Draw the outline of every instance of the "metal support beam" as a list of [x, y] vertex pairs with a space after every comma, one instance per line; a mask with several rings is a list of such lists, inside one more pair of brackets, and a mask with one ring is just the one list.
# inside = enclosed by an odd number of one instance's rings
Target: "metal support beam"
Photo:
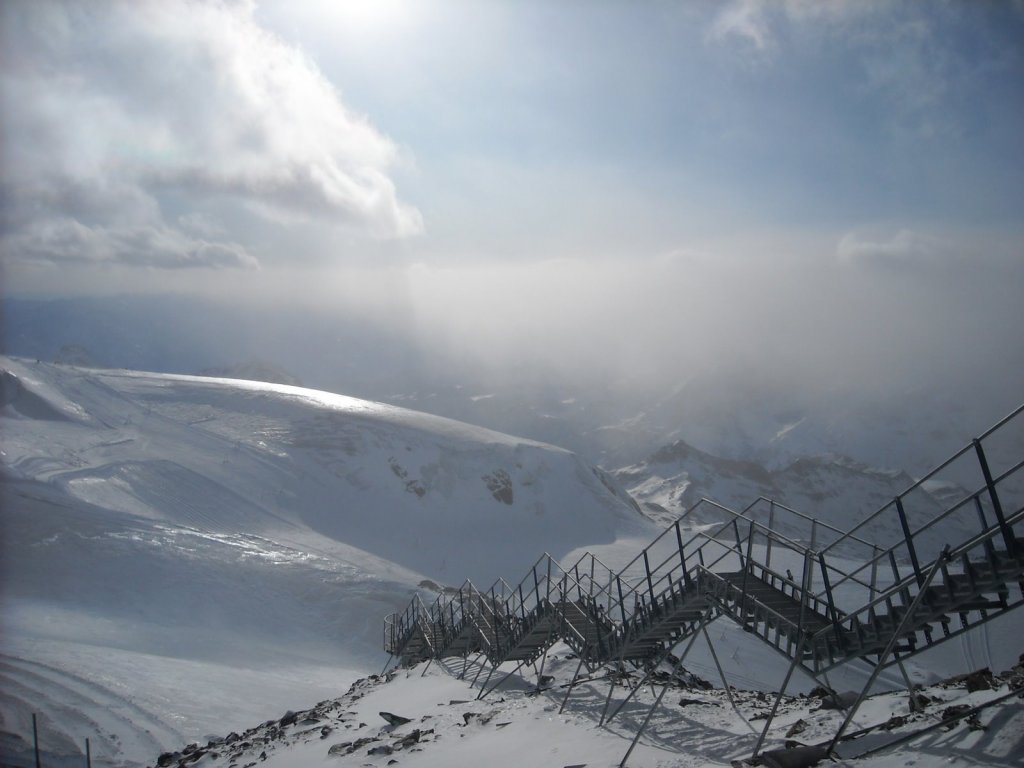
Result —
[[854, 704], [849, 710], [842, 724], [828, 745], [826, 754], [831, 756], [840, 738], [852, 721], [854, 716], [883, 668], [885, 661], [893, 651], [903, 633], [905, 632], [914, 614], [921, 603], [926, 592], [932, 581], [948, 558], [948, 545], [932, 566], [916, 596], [894, 632], [892, 637], [880, 656], [873, 672]]
[[575, 672], [564, 697], [559, 710], [559, 714], [562, 714], [564, 710], [570, 695], [577, 682], [578, 677], [583, 665], [584, 660], [581, 654], [580, 660]]
[[922, 584], [924, 578], [921, 569], [906, 514], [900, 497], [895, 497], [895, 503], [899, 519], [904, 536], [905, 543], [907, 547], [909, 555], [918, 585]]
[[771, 711], [755, 746], [752, 757], [756, 758], [758, 755], [766, 737], [771, 724], [773, 721], [783, 697], [787, 689], [793, 673], [798, 664], [802, 655], [807, 635], [802, 633], [799, 641], [797, 645], [796, 652], [788, 669], [782, 684], [777, 695]]
[[974, 438], [973, 443], [979, 463], [981, 467], [994, 512], [1008, 553], [1012, 556], [1017, 556], [1017, 547], [1016, 538], [1007, 523], [989, 466], [983, 449], [980, 440]]
[[753, 733], [757, 733], [756, 729], [752, 726], [745, 716], [741, 713], [732, 694], [731, 689], [706, 627], [704, 625], [701, 630], [704, 636], [709, 649], [722, 681], [727, 697], [732, 708], [741, 719]]
[[631, 743], [629, 748], [619, 764], [619, 768], [624, 768], [628, 759], [650, 721], [654, 712], [660, 704], [665, 694], [669, 689], [677, 671], [693, 646], [697, 637], [710, 619], [710, 612], [706, 612], [702, 618], [699, 630], [694, 632], [682, 655], [678, 659], [674, 665], [668, 681], [654, 703], [649, 710], [644, 720]]

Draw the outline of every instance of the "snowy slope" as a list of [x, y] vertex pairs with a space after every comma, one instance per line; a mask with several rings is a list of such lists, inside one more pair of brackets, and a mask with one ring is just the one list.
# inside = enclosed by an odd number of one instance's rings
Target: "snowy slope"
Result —
[[[629, 767], [703, 768], [746, 765], [774, 699], [758, 692], [734, 690], [732, 702], [722, 689], [708, 689], [707, 682], [686, 672], [673, 679], [666, 664], [656, 686], [645, 688], [610, 725], [597, 727], [610, 682], [600, 677], [567, 690], [576, 666], [566, 646], [556, 646], [546, 660], [544, 686], [538, 690], [535, 678], [511, 677], [500, 689], [477, 701], [478, 686], [471, 685], [477, 669], [472, 663], [464, 670], [457, 660], [357, 680], [345, 694], [202, 743], [183, 744], [160, 758], [164, 766], [264, 765], [268, 768], [306, 768], [310, 766], [412, 766], [419, 768], [486, 765], [495, 768], [538, 766], [604, 768], [618, 765], [664, 684], [671, 683], [628, 761]], [[837, 764], [867, 768], [941, 764], [961, 768], [979, 765], [1016, 765], [1024, 754], [1024, 704], [1013, 699], [871, 757]], [[849, 733], [867, 730], [854, 740], [840, 744], [839, 755], [853, 756], [954, 716], [957, 708], [977, 707], [1024, 683], [1024, 667], [1019, 665], [1001, 677], [980, 676], [988, 687], [970, 692], [965, 681], [954, 679], [918, 691], [923, 708], [911, 714], [906, 691], [872, 697], [861, 708]], [[826, 743], [839, 727], [844, 713], [823, 706], [823, 695], [784, 697], [763, 749], [769, 756], [789, 743], [811, 745]], [[401, 716], [406, 722], [388, 722], [382, 714]]]
[[[613, 541], [622, 530], [640, 534], [649, 527], [613, 482], [566, 451], [436, 417], [321, 392], [280, 385], [58, 366], [0, 357], [0, 506], [3, 524], [0, 668], [1, 754], [19, 753], [29, 713], [39, 712], [42, 735], [53, 751], [75, 754], [86, 736], [109, 764], [136, 764], [152, 758], [155, 749], [263, 719], [282, 707], [294, 708], [333, 693], [382, 663], [381, 616], [404, 606], [421, 580], [461, 582], [467, 576], [487, 585], [499, 575], [517, 574], [546, 549], [559, 556], [581, 545]], [[234, 702], [229, 709], [206, 689], [211, 683]]]

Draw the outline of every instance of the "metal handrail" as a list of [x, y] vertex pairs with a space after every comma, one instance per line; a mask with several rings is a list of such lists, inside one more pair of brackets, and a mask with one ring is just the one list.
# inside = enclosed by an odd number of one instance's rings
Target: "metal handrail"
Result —
[[[895, 498], [902, 498], [920, 487], [926, 482], [967, 453], [974, 447], [974, 443], [968, 444], [924, 475]], [[849, 530], [844, 536], [832, 543], [822, 551], [825, 552], [851, 536], [866, 525], [879, 517], [882, 513], [886, 511], [893, 502], [889, 502], [877, 511], [873, 513]], [[1024, 403], [983, 433], [977, 440], [982, 441], [1003, 427], [1019, 415], [1024, 413]]]
[[[988, 485], [983, 486], [965, 497], [942, 513], [932, 518], [926, 523], [911, 533], [910, 540], [914, 539], [924, 532], [958, 512], [964, 507], [976, 499], [980, 498], [988, 491]], [[848, 574], [833, 587], [837, 586], [857, 574], [887, 558], [902, 547], [907, 545], [907, 540], [903, 539], [886, 549], [878, 550], [876, 555], [859, 566]], [[1024, 467], [1024, 460], [1021, 460], [994, 479], [993, 484], [997, 485]], [[997, 523], [984, 530], [1000, 530]], [[895, 501], [885, 504], [881, 511], [888, 509]]]

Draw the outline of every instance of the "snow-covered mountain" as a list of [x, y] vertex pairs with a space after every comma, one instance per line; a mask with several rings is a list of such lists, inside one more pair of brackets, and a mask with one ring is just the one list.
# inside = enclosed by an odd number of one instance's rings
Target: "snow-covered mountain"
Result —
[[[756, 462], [724, 458], [701, 451], [680, 440], [655, 452], [644, 461], [618, 470], [613, 474], [644, 507], [646, 513], [659, 522], [670, 522], [702, 498], [709, 498], [735, 509], [741, 509], [759, 497], [772, 499], [825, 522], [844, 528], [875, 511], [913, 484], [914, 479], [902, 471], [870, 467], [843, 456], [831, 455], [801, 458], [773, 471]], [[921, 494], [927, 502], [921, 514], [936, 514], [945, 509], [939, 489], [935, 489], [938, 498], [926, 493]]]
[[[142, 763], [161, 750], [224, 728], [236, 728], [342, 690], [357, 674], [382, 664], [381, 618], [405, 604], [422, 581], [459, 583], [468, 576], [487, 586], [497, 577], [519, 574], [545, 549], [559, 556], [582, 545], [612, 541], [624, 530], [643, 536], [651, 527], [610, 478], [565, 450], [437, 417], [322, 392], [274, 384], [69, 367], [0, 357], [0, 506], [3, 510], [0, 675], [3, 755], [24, 751], [32, 711], [40, 713], [41, 740], [53, 751], [76, 754], [84, 737], [92, 736], [94, 756], [112, 765]], [[211, 697], [210, 684], [226, 692]]]
[[[711, 360], [689, 360], [683, 374], [675, 375], [671, 351], [665, 351], [665, 365], [643, 374], [610, 363], [599, 370], [565, 368], [536, 359], [498, 365], [462, 355], [421, 332], [411, 317], [389, 317], [386, 323], [367, 315], [333, 310], [242, 305], [167, 295], [162, 296], [44, 300], [6, 298], [2, 308], [1, 353], [37, 359], [93, 360], [99, 365], [182, 373], [212, 370], [265, 380], [268, 370], [246, 372], [227, 364], [236, 360], [263, 360], [309, 386], [351, 394], [443, 416], [571, 449], [588, 461], [609, 469], [634, 464], [679, 439], [709, 454], [780, 469], [801, 458], [842, 455], [869, 466], [901, 469], [919, 476], [1021, 403], [1020, 376], [982, 376], [970, 368], [959, 378], [920, 376], [900, 379], [896, 372], [879, 371], [868, 381], [849, 382], [827, 371], [788, 371], [783, 365], [757, 366]], [[78, 345], [80, 354], [67, 359], [67, 345]]]

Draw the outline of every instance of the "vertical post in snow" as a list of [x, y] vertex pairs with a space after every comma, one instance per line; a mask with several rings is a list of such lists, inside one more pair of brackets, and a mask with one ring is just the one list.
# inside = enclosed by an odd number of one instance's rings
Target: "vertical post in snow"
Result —
[[33, 739], [35, 763], [36, 768], [41, 768], [39, 748], [38, 740], [37, 721], [36, 714], [33, 712], [32, 717]]
[[86, 745], [86, 761], [87, 768], [91, 768], [91, 752], [90, 741], [87, 737], [85, 741]]

